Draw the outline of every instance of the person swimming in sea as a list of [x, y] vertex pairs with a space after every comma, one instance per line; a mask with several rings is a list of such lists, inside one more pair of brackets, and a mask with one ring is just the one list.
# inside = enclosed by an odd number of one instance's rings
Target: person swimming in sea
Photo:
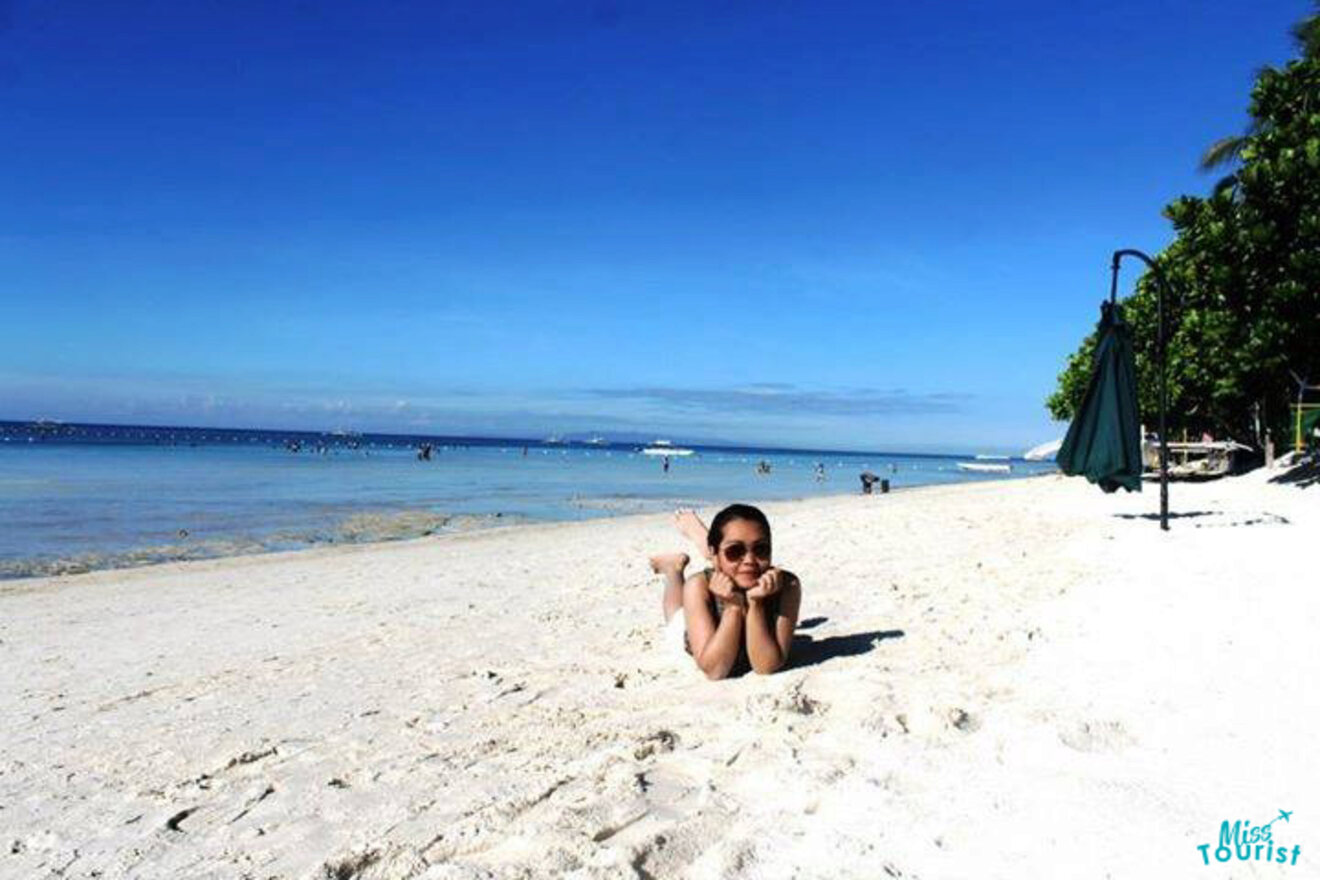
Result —
[[711, 566], [685, 578], [690, 557], [684, 552], [651, 556], [651, 569], [664, 578], [662, 608], [666, 622], [666, 641], [687, 652], [709, 679], [721, 679], [750, 670], [764, 675], [776, 672], [786, 664], [801, 605], [801, 583], [794, 574], [771, 565], [771, 527], [764, 513], [751, 505], [733, 504], [718, 512], [708, 529], [693, 510], [676, 511], [675, 526], [699, 548]]

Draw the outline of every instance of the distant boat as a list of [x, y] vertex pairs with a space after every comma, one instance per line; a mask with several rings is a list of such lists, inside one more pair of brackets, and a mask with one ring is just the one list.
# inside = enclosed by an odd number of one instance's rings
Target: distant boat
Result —
[[563, 437], [558, 434], [552, 434], [543, 439], [542, 443], [545, 445], [561, 445], [565, 442]]
[[1009, 456], [1005, 455], [985, 454], [978, 454], [974, 457], [978, 460], [1001, 461], [1009, 461]]
[[1011, 464], [1003, 463], [964, 462], [958, 462], [957, 466], [960, 470], [977, 473], [1011, 473]]
[[649, 445], [641, 450], [641, 454], [655, 456], [669, 456], [680, 457], [694, 454], [694, 450], [682, 447], [674, 446], [671, 441], [658, 439], [654, 441]]
[[608, 444], [608, 441], [603, 437], [599, 435], [594, 435], [586, 440], [585, 443], [592, 446], [603, 446]]

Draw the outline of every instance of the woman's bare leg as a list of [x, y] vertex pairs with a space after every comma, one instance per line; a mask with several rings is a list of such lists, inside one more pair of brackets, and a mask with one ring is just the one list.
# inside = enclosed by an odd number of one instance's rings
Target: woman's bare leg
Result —
[[707, 543], [708, 535], [708, 527], [692, 509], [681, 508], [676, 510], [673, 516], [675, 527], [698, 548], [706, 559], [711, 559], [710, 549]]
[[665, 621], [669, 621], [675, 612], [681, 610], [685, 569], [689, 561], [689, 556], [683, 552], [653, 556], [649, 559], [652, 570], [664, 577], [664, 589], [662, 599], [662, 605]]

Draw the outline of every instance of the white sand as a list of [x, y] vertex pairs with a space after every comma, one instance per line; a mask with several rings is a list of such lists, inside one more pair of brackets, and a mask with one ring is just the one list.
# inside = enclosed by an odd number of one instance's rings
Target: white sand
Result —
[[[1320, 856], [1320, 766], [1313, 756], [1320, 705], [1319, 490], [1277, 486], [1255, 476], [1172, 490], [1177, 519], [1167, 535], [1147, 519], [1159, 496], [1106, 496], [1080, 481], [1054, 478], [769, 505], [778, 559], [805, 581], [803, 665], [776, 675], [711, 683], [660, 647], [659, 581], [645, 569], [646, 553], [682, 547], [664, 516], [516, 528], [398, 543], [164, 566], [11, 584], [1, 588], [0, 876], [88, 878], [849, 877], [962, 878], [1315, 877]], [[1274, 842], [1303, 847], [1297, 866], [1212, 861], [1221, 820], [1270, 821], [1284, 807], [1295, 816], [1274, 826]], [[1211, 843], [1212, 866], [1204, 867], [1197, 845]]]

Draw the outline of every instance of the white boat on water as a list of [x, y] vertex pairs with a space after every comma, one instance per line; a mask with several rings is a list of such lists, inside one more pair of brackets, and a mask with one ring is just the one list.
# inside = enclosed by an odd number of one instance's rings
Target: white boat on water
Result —
[[1011, 464], [1007, 463], [971, 462], [958, 462], [957, 466], [960, 470], [977, 473], [1011, 473]]
[[642, 455], [673, 457], [677, 457], [688, 456], [694, 454], [694, 450], [682, 447], [674, 446], [671, 441], [665, 440], [655, 440], [649, 445], [641, 450]]
[[1009, 455], [986, 454], [975, 454], [975, 459], [979, 461], [1009, 461]]

